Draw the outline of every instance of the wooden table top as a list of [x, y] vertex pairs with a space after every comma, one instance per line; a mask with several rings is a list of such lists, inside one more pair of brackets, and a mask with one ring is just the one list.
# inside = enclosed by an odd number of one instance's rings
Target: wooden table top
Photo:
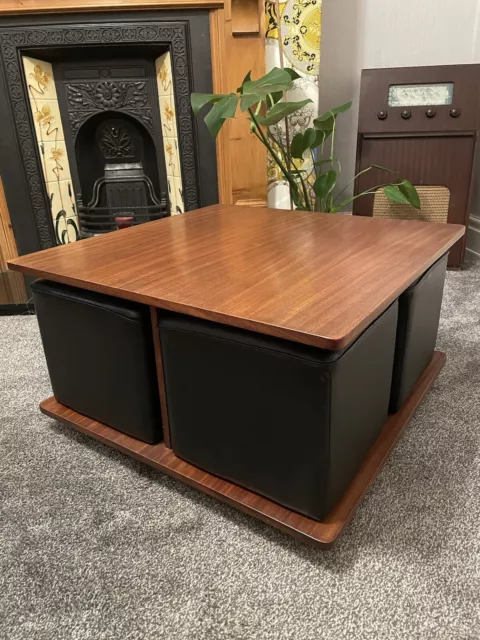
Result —
[[344, 348], [465, 233], [464, 226], [376, 218], [242, 207], [231, 205], [216, 205], [210, 207], [16, 258], [8, 263], [13, 270], [175, 311], [328, 349]]

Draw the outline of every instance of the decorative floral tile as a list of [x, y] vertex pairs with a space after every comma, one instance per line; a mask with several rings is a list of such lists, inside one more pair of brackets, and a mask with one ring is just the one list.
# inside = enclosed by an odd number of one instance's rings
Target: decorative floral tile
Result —
[[178, 149], [178, 143], [176, 138], [164, 137], [163, 141], [164, 143], [164, 150], [165, 154], [166, 168], [167, 176], [181, 178], [180, 163], [180, 159]]
[[59, 107], [57, 100], [37, 100], [36, 102], [30, 101], [37, 140], [38, 142], [57, 141], [64, 140], [64, 133], [62, 125]]
[[64, 211], [67, 218], [68, 217], [72, 217], [77, 215], [73, 187], [69, 180], [64, 180], [60, 181], [51, 181], [46, 184], [48, 199], [49, 197], [52, 213], [54, 218], [59, 211]]
[[47, 198], [50, 205], [50, 209], [52, 217], [54, 224], [55, 224], [57, 214], [63, 209], [61, 202], [60, 189], [60, 183], [56, 181], [46, 183]]
[[62, 212], [59, 212], [54, 220], [54, 227], [57, 244], [68, 244], [76, 241], [80, 239], [78, 218], [76, 216], [68, 217], [64, 216]]
[[75, 241], [79, 236], [79, 228], [71, 177], [60, 112], [55, 87], [52, 67], [50, 63], [27, 57], [23, 57], [23, 62], [29, 97], [29, 101], [33, 119], [48, 200], [49, 200], [57, 244], [64, 244]]
[[160, 96], [173, 96], [173, 85], [170, 52], [167, 52], [155, 60], [158, 95]]
[[177, 129], [175, 100], [170, 52], [166, 52], [156, 60], [157, 86], [159, 101], [159, 107], [163, 138], [164, 151], [170, 203], [171, 207], [171, 214], [184, 213], [183, 196], [183, 191]]
[[55, 86], [52, 65], [47, 62], [24, 56], [23, 61], [26, 82], [29, 96], [31, 100], [56, 100], [57, 96]]
[[159, 96], [159, 104], [161, 119], [163, 136], [170, 137], [177, 137], [176, 113], [173, 95], [168, 96]]
[[170, 206], [170, 212], [172, 215], [174, 211], [176, 206], [174, 201], [175, 193], [174, 179], [173, 176], [167, 176], [168, 195]]
[[74, 242], [80, 239], [79, 222], [77, 216], [72, 216], [67, 218], [66, 225], [67, 235], [69, 242]]
[[183, 187], [181, 179], [177, 177], [173, 179], [174, 184], [175, 196], [175, 211], [171, 213], [177, 214], [184, 213]]
[[40, 154], [46, 182], [48, 183], [65, 180], [71, 181], [71, 177], [67, 153], [64, 140], [56, 142], [45, 142], [39, 144]]

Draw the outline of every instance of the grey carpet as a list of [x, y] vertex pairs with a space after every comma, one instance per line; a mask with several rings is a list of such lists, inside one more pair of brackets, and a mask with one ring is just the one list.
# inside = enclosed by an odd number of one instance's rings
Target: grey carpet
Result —
[[480, 525], [479, 457], [480, 375], [480, 262], [474, 262], [466, 271], [449, 273], [438, 344], [447, 352], [449, 362], [337, 546], [330, 552], [316, 551], [198, 492], [149, 469], [39, 414], [38, 402], [51, 394], [35, 317], [0, 317], [0, 639], [249, 640], [436, 639], [479, 639]]

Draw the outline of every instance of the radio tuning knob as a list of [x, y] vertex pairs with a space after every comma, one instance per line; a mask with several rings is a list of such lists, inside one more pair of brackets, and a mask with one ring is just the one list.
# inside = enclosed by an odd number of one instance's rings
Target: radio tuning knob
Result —
[[383, 110], [382, 110], [377, 113], [377, 115], [378, 119], [383, 120], [385, 120], [386, 119], [388, 115], [387, 111]]
[[455, 118], [459, 116], [461, 112], [460, 109], [456, 108], [454, 108], [450, 110], [450, 113], [451, 117]]
[[412, 116], [411, 111], [412, 110], [406, 109], [401, 112], [401, 117], [404, 119], [408, 119]]
[[425, 113], [428, 118], [432, 118], [436, 115], [436, 111], [433, 109], [428, 109]]

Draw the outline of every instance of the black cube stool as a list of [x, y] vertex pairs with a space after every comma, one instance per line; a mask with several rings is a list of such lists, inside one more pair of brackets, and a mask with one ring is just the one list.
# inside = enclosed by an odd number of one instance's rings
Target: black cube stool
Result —
[[441, 258], [419, 279], [402, 294], [399, 299], [398, 325], [397, 334], [390, 406], [389, 413], [396, 413], [408, 398], [421, 375], [431, 360], [435, 347], [437, 337], [446, 271], [448, 254]]
[[159, 320], [171, 440], [176, 455], [197, 466], [264, 496], [282, 505], [318, 520], [325, 517], [344, 492], [380, 431], [387, 417], [390, 393], [397, 319], [396, 302], [348, 348], [342, 351], [327, 351], [182, 315], [162, 312]]
[[162, 440], [163, 435], [149, 307], [132, 302], [46, 280], [37, 280], [31, 287], [54, 395], [57, 401], [78, 412], [143, 441], [153, 443]]

